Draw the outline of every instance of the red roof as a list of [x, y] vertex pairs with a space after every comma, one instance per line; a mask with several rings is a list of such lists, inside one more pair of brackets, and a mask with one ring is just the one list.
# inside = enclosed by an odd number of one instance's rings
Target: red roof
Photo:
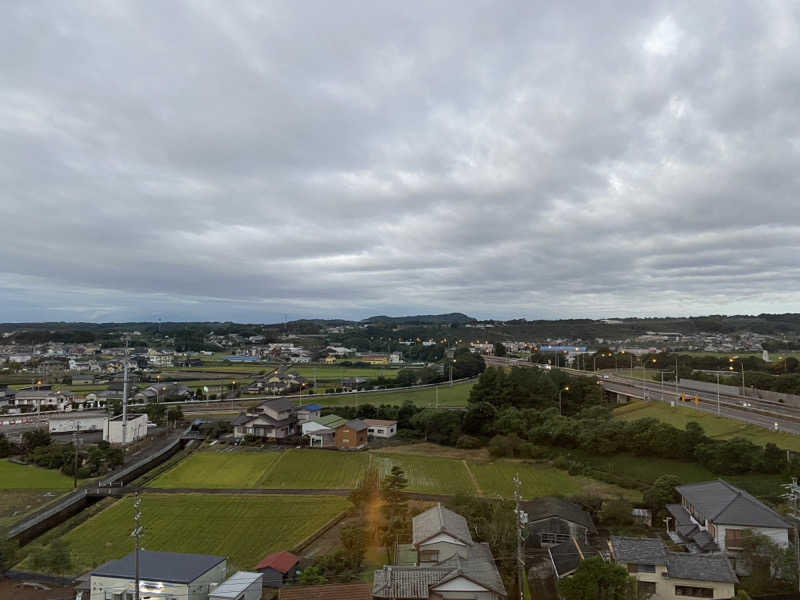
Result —
[[266, 556], [257, 566], [255, 570], [260, 570], [266, 568], [271, 568], [284, 574], [288, 573], [300, 560], [298, 557], [286, 551], [283, 551]]

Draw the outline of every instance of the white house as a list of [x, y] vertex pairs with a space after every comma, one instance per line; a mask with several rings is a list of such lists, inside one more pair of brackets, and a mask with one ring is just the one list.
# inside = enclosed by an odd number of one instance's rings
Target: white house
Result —
[[417, 566], [386, 566], [374, 573], [372, 595], [374, 599], [435, 600], [506, 600], [507, 594], [488, 544], [473, 542], [466, 520], [460, 515], [438, 505], [414, 517], [412, 521], [413, 545], [418, 557]]
[[363, 419], [363, 421], [368, 425], [368, 434], [370, 437], [383, 438], [390, 438], [395, 436], [397, 432], [397, 421], [393, 420]]
[[654, 538], [638, 538], [611, 536], [608, 543], [612, 559], [625, 567], [636, 580], [640, 597], [648, 597], [654, 600], [682, 600], [688, 597], [723, 599], [732, 599], [735, 594], [735, 585], [739, 581], [725, 553], [682, 553], [666, 551], [662, 540]]
[[[210, 593], [226, 579], [227, 564], [225, 558], [215, 556], [147, 551], [143, 549], [140, 553], [140, 598], [148, 598], [194, 600], [208, 600]], [[109, 561], [90, 573], [90, 593], [89, 600], [126, 600], [134, 597], [136, 572], [135, 551], [122, 559]]]
[[787, 547], [789, 543], [789, 524], [777, 513], [746, 492], [721, 480], [676, 487], [681, 497], [681, 504], [670, 505], [666, 507], [672, 517], [670, 528], [675, 539], [695, 550], [704, 551], [727, 551], [735, 564], [736, 553], [741, 549], [741, 542], [749, 530], [765, 535], [781, 547]]
[[[146, 414], [134, 414], [128, 416], [125, 438], [126, 443], [134, 442], [144, 438], [147, 434], [147, 428], [148, 418]], [[122, 444], [123, 440], [123, 428], [122, 415], [107, 419], [103, 431], [103, 439], [112, 444]]]

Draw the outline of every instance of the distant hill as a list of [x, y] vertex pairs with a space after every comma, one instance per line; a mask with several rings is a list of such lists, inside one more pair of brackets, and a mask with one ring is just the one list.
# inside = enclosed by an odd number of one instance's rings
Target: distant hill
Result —
[[380, 323], [396, 325], [433, 325], [456, 324], [460, 325], [477, 322], [477, 319], [468, 316], [462, 313], [446, 313], [448, 314], [430, 315], [419, 315], [396, 317], [392, 317], [384, 315], [374, 316], [362, 320], [361, 324], [371, 324]]

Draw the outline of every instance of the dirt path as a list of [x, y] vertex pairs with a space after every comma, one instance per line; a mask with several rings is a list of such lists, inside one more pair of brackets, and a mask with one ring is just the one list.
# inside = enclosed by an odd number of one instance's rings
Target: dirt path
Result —
[[478, 496], [484, 496], [483, 492], [474, 474], [469, 467], [467, 461], [462, 459], [462, 464], [463, 464], [476, 491]]

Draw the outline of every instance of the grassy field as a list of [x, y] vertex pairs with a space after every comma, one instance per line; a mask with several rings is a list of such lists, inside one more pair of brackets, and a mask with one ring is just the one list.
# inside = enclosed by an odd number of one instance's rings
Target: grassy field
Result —
[[289, 450], [283, 454], [281, 458], [259, 483], [257, 487], [272, 489], [353, 489], [370, 461], [367, 453], [353, 453], [324, 450]]
[[590, 494], [609, 498], [624, 497], [634, 501], [641, 500], [641, 494], [637, 491], [623, 488], [581, 476], [571, 476], [566, 472], [547, 465], [534, 465], [501, 461], [487, 463], [473, 462], [467, 463], [484, 496], [512, 498], [514, 493], [514, 477], [519, 474], [522, 495], [526, 498], [533, 498], [545, 496], [566, 496], [582, 494]]
[[[421, 390], [386, 393], [356, 393], [346, 396], [327, 398], [321, 395], [314, 400], [326, 406], [356, 405], [369, 404], [379, 405], [383, 404], [392, 405], [400, 405], [408, 401], [423, 407], [435, 407], [437, 393], [433, 387]], [[438, 387], [438, 407], [462, 407], [466, 405], [473, 382], [457, 384], [451, 386], [445, 385]]]
[[240, 450], [230, 451], [207, 450], [200, 452], [196, 452], [153, 481], [148, 487], [168, 489], [236, 489], [255, 488], [268, 470], [281, 458], [282, 454], [277, 452], [244, 451]]
[[375, 378], [379, 376], [389, 379], [397, 376], [399, 369], [393, 369], [377, 366], [369, 368], [365, 367], [318, 366], [294, 366], [289, 369], [289, 373], [294, 373], [312, 380], [316, 373], [317, 380], [338, 380], [342, 378], [356, 377], [369, 378]]
[[578, 452], [572, 452], [570, 457], [603, 471], [625, 477], [635, 482], [642, 482], [651, 483], [663, 474], [673, 474], [678, 476], [683, 484], [695, 483], [715, 479], [716, 475], [701, 465], [684, 461], [651, 457], [643, 457], [625, 454], [610, 456], [602, 456]]
[[654, 418], [682, 429], [691, 421], [697, 422], [709, 437], [720, 439], [730, 439], [736, 437], [742, 437], [762, 446], [771, 442], [782, 448], [800, 452], [800, 436], [779, 432], [773, 432], [763, 428], [732, 419], [721, 417], [678, 404], [674, 408], [664, 403], [650, 402], [635, 402], [615, 410], [615, 415], [619, 418], [627, 421], [650, 417]]
[[56, 470], [51, 470], [33, 466], [15, 464], [5, 460], [0, 460], [0, 490], [64, 490], [73, 488], [73, 479], [62, 474]]
[[6, 490], [0, 492], [0, 527], [5, 527], [17, 521], [27, 514], [34, 512], [49, 503], [54, 501], [66, 493], [64, 490], [51, 491], [39, 490], [34, 491], [28, 490]]
[[419, 456], [396, 454], [374, 453], [373, 462], [378, 468], [381, 477], [389, 473], [394, 465], [403, 469], [408, 480], [407, 491], [412, 492], [451, 495], [459, 493], [476, 493], [468, 470], [462, 461], [432, 456]]
[[[296, 496], [170, 495], [147, 494], [142, 496], [141, 508], [144, 526], [143, 546], [150, 550], [209, 554], [228, 557], [228, 568], [252, 570], [265, 555], [276, 551], [292, 549], [332, 519], [351, 506], [345, 498], [320, 496], [310, 497]], [[130, 533], [133, 516], [133, 498], [128, 496], [69, 532], [62, 538], [71, 545], [74, 567], [72, 574], [76, 575], [109, 560], [120, 558], [135, 549]], [[24, 560], [18, 568], [31, 570]]]

